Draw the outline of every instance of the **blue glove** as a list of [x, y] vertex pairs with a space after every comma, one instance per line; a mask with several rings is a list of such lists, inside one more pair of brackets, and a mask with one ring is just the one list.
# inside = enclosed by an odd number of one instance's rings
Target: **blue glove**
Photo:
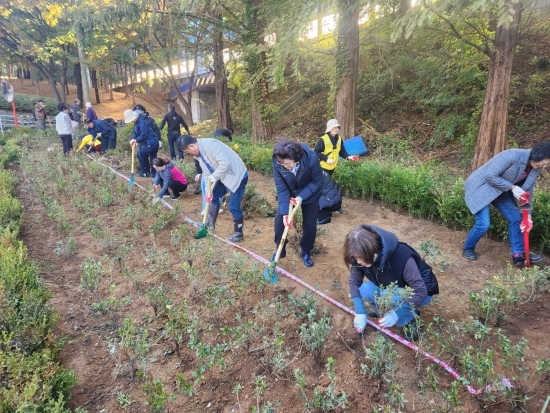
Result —
[[355, 318], [354, 319], [354, 328], [355, 328], [357, 332], [362, 333], [366, 326], [367, 322], [367, 318], [366, 314], [356, 314]]
[[395, 311], [390, 311], [379, 321], [379, 325], [384, 328], [385, 328], [391, 327], [397, 323], [398, 317]]

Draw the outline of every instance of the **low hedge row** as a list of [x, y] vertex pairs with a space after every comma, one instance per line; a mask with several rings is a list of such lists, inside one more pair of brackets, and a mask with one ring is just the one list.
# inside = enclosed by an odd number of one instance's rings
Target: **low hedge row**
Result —
[[[17, 110], [21, 111], [32, 112], [34, 109], [34, 107], [39, 100], [43, 100], [46, 106], [46, 113], [49, 115], [57, 115], [58, 112], [57, 107], [57, 101], [53, 98], [31, 95], [15, 93], [14, 98]], [[0, 93], [0, 109], [12, 110], [12, 103], [6, 101]]]
[[[464, 202], [464, 178], [452, 176], [429, 165], [413, 166], [404, 166], [394, 163], [384, 162], [363, 158], [361, 162], [340, 161], [333, 177], [342, 187], [346, 196], [360, 198], [378, 199], [406, 210], [413, 215], [438, 221], [451, 228], [470, 229], [475, 220]], [[533, 205], [533, 229], [531, 233], [531, 244], [544, 248], [550, 246], [550, 233], [545, 229], [550, 227], [550, 193], [538, 189], [535, 194]], [[233, 143], [229, 143], [230, 147], [237, 143], [237, 151], [249, 169], [259, 172], [265, 175], [271, 174], [272, 145], [255, 145], [244, 139], [235, 138]], [[497, 211], [492, 209], [491, 215], [492, 223], [490, 236], [504, 241], [507, 237], [507, 223]]]
[[[12, 195], [16, 181], [12, 173], [6, 170], [0, 170], [0, 364], [2, 368], [0, 392], [0, 411], [5, 412], [70, 412], [66, 405], [70, 395], [70, 391], [76, 380], [72, 371], [64, 369], [58, 358], [61, 343], [53, 336], [52, 331], [57, 319], [57, 315], [49, 304], [50, 294], [41, 282], [37, 266], [28, 259], [27, 250], [18, 236], [24, 206]], [[20, 131], [14, 133], [0, 145], [0, 158], [3, 164], [7, 162], [5, 153], [9, 153], [8, 143], [13, 141], [18, 147], [16, 136]]]

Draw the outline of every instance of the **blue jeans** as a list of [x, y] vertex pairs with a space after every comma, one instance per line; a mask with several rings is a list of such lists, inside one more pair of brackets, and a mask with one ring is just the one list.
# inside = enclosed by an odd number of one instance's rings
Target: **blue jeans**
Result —
[[[366, 299], [373, 309], [377, 310], [375, 297], [384, 296], [387, 292], [387, 290], [381, 290], [380, 288], [370, 281], [366, 281], [359, 287], [359, 291], [362, 298]], [[401, 328], [415, 318], [415, 314], [409, 303], [403, 302], [398, 309], [394, 310], [398, 317], [396, 325]], [[424, 307], [430, 303], [432, 299], [432, 296], [427, 296], [423, 302], [418, 308]], [[392, 300], [397, 304], [401, 301], [399, 295], [396, 291]], [[383, 318], [384, 314], [378, 314]]]
[[140, 145], [137, 155], [140, 165], [141, 171], [142, 173], [151, 174], [151, 176], [155, 176], [151, 172], [151, 163], [153, 159], [157, 157], [157, 153], [159, 148], [157, 145], [144, 144], [146, 145]]
[[[170, 155], [172, 159], [176, 159], [176, 153], [175, 148], [177, 144], [176, 142], [180, 135], [179, 132], [169, 132], [168, 135], [168, 141], [170, 153]], [[183, 159], [183, 152], [178, 150], [177, 152], [179, 161]]]
[[[520, 227], [522, 218], [521, 213], [518, 209], [513, 195], [511, 191], [507, 191], [496, 201], [492, 203], [508, 222], [508, 230], [511, 250], [512, 254], [515, 254], [524, 252], [523, 237]], [[479, 241], [489, 229], [490, 225], [490, 206], [487, 205], [474, 215], [476, 220], [474, 226], [470, 231], [464, 244], [464, 249], [474, 249]]]
[[[204, 176], [204, 174], [201, 174], [201, 184], [202, 204], [202, 211], [204, 211], [206, 206], [206, 198], [205, 200], [206, 194], [206, 182]], [[219, 200], [219, 204], [221, 205], [223, 201], [223, 195]]]
[[245, 175], [241, 181], [241, 182], [235, 193], [231, 193], [225, 186], [221, 181], [218, 181], [214, 187], [212, 193], [213, 198], [212, 201], [212, 205], [220, 206], [220, 200], [223, 196], [229, 192], [231, 195], [229, 199], [228, 208], [232, 215], [234, 221], [238, 221], [243, 220], [243, 214], [241, 206], [241, 203], [244, 196], [246, 185], [248, 181], [248, 173], [245, 173]]

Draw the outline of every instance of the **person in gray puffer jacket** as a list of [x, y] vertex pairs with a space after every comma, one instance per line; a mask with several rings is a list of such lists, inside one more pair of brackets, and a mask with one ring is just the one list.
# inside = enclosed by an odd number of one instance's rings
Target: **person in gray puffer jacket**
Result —
[[342, 197], [343, 191], [341, 187], [332, 179], [331, 175], [323, 171], [323, 182], [322, 193], [319, 201], [318, 224], [321, 225], [331, 223], [332, 212], [340, 210], [342, 203]]

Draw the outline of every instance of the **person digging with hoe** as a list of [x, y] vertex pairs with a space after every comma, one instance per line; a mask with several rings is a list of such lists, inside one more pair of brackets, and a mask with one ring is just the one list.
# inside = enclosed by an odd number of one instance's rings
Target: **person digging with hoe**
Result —
[[[475, 247], [488, 230], [490, 226], [490, 204], [493, 204], [508, 222], [508, 231], [512, 256], [512, 263], [517, 266], [522, 266], [526, 260], [522, 232], [529, 232], [532, 228], [532, 222], [530, 213], [526, 225], [522, 225], [522, 215], [515, 202], [525, 200], [528, 196], [532, 203], [535, 180], [544, 167], [550, 164], [550, 141], [538, 143], [531, 149], [510, 149], [497, 154], [484, 165], [474, 171], [464, 183], [465, 191], [465, 202], [475, 218], [475, 223], [468, 235], [464, 244], [463, 257], [474, 261], [477, 257]], [[530, 254], [530, 262], [538, 262], [543, 259], [540, 255]]]
[[228, 209], [232, 215], [234, 224], [234, 234], [226, 240], [233, 242], [239, 242], [244, 239], [243, 228], [244, 218], [241, 205], [248, 179], [248, 174], [246, 166], [239, 156], [229, 147], [216, 139], [210, 138], [203, 138], [199, 140], [189, 135], [179, 137], [177, 142], [178, 150], [193, 156], [199, 162], [205, 179], [209, 180], [213, 188], [207, 196], [207, 203], [210, 203], [207, 213], [206, 225], [214, 230], [220, 207], [220, 199], [229, 192], [231, 193]]
[[[316, 155], [307, 145], [287, 139], [283, 139], [274, 146], [272, 161], [272, 168], [278, 199], [278, 206], [274, 222], [275, 240], [276, 246], [280, 243], [285, 227], [292, 227], [293, 223], [289, 216], [289, 207], [290, 203], [296, 208], [301, 206], [303, 222], [303, 233], [300, 243], [302, 260], [306, 267], [312, 267], [314, 263], [311, 257], [311, 251], [314, 246], [317, 228], [318, 205], [323, 183], [323, 174]], [[286, 241], [279, 258], [284, 258], [286, 254]], [[276, 253], [272, 255], [271, 261], [274, 261]]]
[[[431, 268], [419, 255], [415, 250], [405, 243], [399, 242], [395, 234], [372, 225], [363, 224], [355, 228], [346, 236], [343, 249], [344, 262], [350, 271], [349, 278], [350, 295], [353, 301], [356, 315], [354, 321], [354, 328], [361, 334], [367, 325], [367, 314], [363, 300], [364, 298], [375, 311], [367, 313], [370, 316], [380, 318], [379, 325], [385, 329], [396, 325], [403, 328], [405, 336], [408, 340], [418, 340], [418, 334], [416, 320], [419, 315], [418, 309], [427, 305], [431, 302], [432, 296], [439, 293], [438, 282]], [[413, 295], [407, 300], [401, 302], [401, 295], [397, 291], [392, 298], [398, 308], [380, 315], [376, 302], [377, 297], [385, 295], [388, 290], [381, 290], [381, 287], [386, 287], [393, 283], [397, 283], [398, 288], [402, 289], [408, 286], [413, 289]], [[367, 281], [363, 282], [366, 276]]]

